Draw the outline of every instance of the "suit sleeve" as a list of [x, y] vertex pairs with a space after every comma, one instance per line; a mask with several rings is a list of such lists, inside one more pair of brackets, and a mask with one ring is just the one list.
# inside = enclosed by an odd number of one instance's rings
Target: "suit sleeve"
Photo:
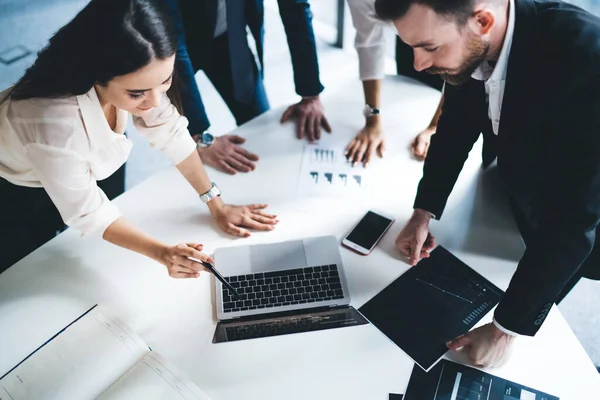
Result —
[[298, 95], [305, 97], [310, 97], [319, 95], [324, 88], [320, 81], [318, 61], [316, 47], [315, 38], [312, 25], [312, 14], [308, 0], [278, 0], [279, 10], [285, 30], [293, 66], [295, 87]]
[[470, 151], [480, 135], [480, 130], [467, 110], [471, 110], [474, 103], [467, 88], [458, 89], [453, 87], [448, 87], [444, 94], [444, 103], [436, 134], [432, 136], [431, 142], [423, 169], [423, 176], [419, 184], [413, 208], [423, 209], [433, 214], [436, 219], [440, 219], [446, 204]]
[[187, 49], [183, 19], [181, 15], [181, 10], [176, 0], [165, 0], [164, 3], [172, 19], [178, 42], [176, 54], [175, 67], [176, 75], [173, 84], [179, 85], [179, 93], [183, 109], [183, 114], [188, 118], [189, 124], [189, 130], [191, 135], [199, 134], [207, 130], [210, 125], [206, 111], [195, 78], [195, 71], [193, 66]]
[[569, 102], [567, 97], [560, 102], [562, 107], [547, 114], [553, 116], [548, 122], [542, 145], [545, 175], [543, 186], [540, 220], [506, 292], [495, 312], [495, 320], [505, 328], [520, 334], [532, 336], [538, 331], [553, 304], [565, 285], [579, 269], [594, 247], [597, 227], [600, 220], [600, 133], [600, 99], [598, 95], [600, 88], [600, 79], [596, 79], [595, 84], [587, 84], [585, 90], [580, 90]]

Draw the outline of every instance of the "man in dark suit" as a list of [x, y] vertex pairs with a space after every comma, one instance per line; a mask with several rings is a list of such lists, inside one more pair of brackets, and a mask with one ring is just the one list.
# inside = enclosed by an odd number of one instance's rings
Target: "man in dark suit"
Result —
[[449, 196], [471, 148], [482, 132], [484, 136], [484, 156], [488, 161], [497, 157], [498, 169], [511, 200], [516, 217], [527, 247], [507, 290], [495, 312], [494, 321], [449, 342], [447, 347], [454, 349], [465, 347], [474, 363], [486, 366], [502, 363], [516, 335], [533, 336], [538, 331], [554, 302], [560, 300], [582, 276], [597, 278], [600, 273], [600, 240], [596, 240], [600, 218], [600, 19], [567, 3], [530, 0], [376, 0], [376, 11], [380, 18], [393, 22], [401, 39], [414, 48], [416, 69], [438, 74], [447, 82], [443, 110], [437, 131], [432, 139], [415, 202], [413, 215], [397, 238], [396, 245], [409, 263], [414, 265], [436, 245], [429, 231], [430, 218], [440, 218]]
[[[432, 74], [422, 73], [425, 71], [416, 71], [414, 68], [414, 56], [412, 48], [406, 44], [398, 37], [396, 37], [396, 53], [395, 55], [398, 75], [408, 76], [421, 82], [435, 89], [442, 91], [444, 81], [438, 76]], [[426, 157], [431, 138], [435, 133], [437, 129], [437, 124], [442, 111], [443, 101], [443, 93], [442, 97], [434, 115], [429, 125], [414, 138], [410, 145], [412, 156], [418, 160], [424, 160]]]
[[[202, 69], [219, 93], [232, 113], [238, 126], [268, 110], [269, 104], [263, 83], [263, 21], [264, 9], [263, 0], [163, 0], [169, 8], [179, 34], [179, 46], [176, 59], [176, 70], [182, 82], [181, 98], [184, 113], [189, 121], [189, 130], [199, 144], [199, 152], [203, 162], [227, 173], [248, 172], [253, 170], [258, 157], [240, 146], [245, 139], [232, 135], [225, 135], [213, 139], [211, 135], [202, 135], [211, 126], [194, 77], [197, 71]], [[293, 65], [296, 91], [302, 98], [300, 102], [288, 108], [282, 118], [282, 123], [293, 118], [297, 120], [297, 138], [307, 137], [309, 141], [319, 140], [322, 128], [331, 131], [319, 98], [323, 87], [320, 81], [315, 39], [312, 26], [312, 14], [307, 0], [278, 0], [279, 9], [286, 33]], [[254, 39], [256, 55], [250, 48], [247, 38], [247, 27]]]

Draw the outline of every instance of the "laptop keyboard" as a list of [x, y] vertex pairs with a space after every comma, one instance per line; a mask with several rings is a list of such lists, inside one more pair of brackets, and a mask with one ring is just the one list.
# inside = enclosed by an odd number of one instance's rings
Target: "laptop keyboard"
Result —
[[325, 265], [280, 271], [225, 277], [228, 282], [241, 294], [242, 301], [232, 296], [226, 288], [222, 288], [224, 312], [233, 312], [277, 307], [298, 304], [321, 302], [344, 298], [337, 265]]
[[245, 325], [224, 328], [227, 336], [227, 341], [232, 341], [282, 335], [305, 332], [309, 332], [334, 328], [357, 325], [357, 321], [349, 320], [346, 313], [339, 313], [330, 316], [317, 318], [311, 316], [295, 318], [284, 319], [271, 322], [257, 323]]

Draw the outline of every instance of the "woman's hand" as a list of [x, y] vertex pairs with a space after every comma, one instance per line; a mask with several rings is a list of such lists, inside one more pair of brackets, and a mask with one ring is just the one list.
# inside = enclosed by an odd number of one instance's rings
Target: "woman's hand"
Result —
[[169, 275], [174, 278], [198, 278], [201, 272], [206, 270], [200, 262], [191, 260], [189, 258], [208, 262], [212, 264], [214, 260], [201, 252], [203, 248], [203, 244], [191, 243], [183, 243], [170, 247], [165, 247], [159, 254], [158, 261], [167, 267]]
[[376, 152], [381, 159], [384, 153], [385, 145], [382, 129], [379, 122], [371, 123], [367, 123], [356, 136], [348, 145], [345, 150], [345, 154], [348, 161], [354, 166], [358, 163], [363, 163], [364, 167], [367, 167], [371, 159], [374, 152]]
[[214, 211], [213, 215], [219, 227], [224, 231], [235, 236], [246, 237], [250, 237], [250, 232], [244, 228], [249, 228], [264, 231], [268, 231], [273, 230], [278, 221], [275, 215], [270, 214], [263, 211], [267, 206], [266, 204], [253, 204], [245, 206], [237, 206], [225, 204]]

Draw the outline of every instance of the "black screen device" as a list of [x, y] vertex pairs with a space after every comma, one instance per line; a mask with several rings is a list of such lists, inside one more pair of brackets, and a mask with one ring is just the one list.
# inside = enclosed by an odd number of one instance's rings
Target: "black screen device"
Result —
[[352, 229], [348, 235], [342, 240], [342, 244], [346, 247], [363, 255], [368, 255], [387, 231], [394, 221], [394, 218], [390, 216], [376, 211], [370, 210], [363, 217]]

